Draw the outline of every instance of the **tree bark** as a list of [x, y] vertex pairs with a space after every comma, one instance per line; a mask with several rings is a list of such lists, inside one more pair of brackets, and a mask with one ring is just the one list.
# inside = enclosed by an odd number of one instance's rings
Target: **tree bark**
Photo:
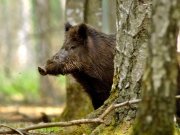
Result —
[[143, 100], [140, 106], [139, 115], [138, 115], [136, 124], [134, 128], [134, 135], [161, 135], [159, 134], [166, 135], [173, 135], [174, 124], [173, 120], [175, 104], [175, 96], [177, 88], [177, 67], [176, 50], [176, 46], [177, 34], [178, 30], [176, 17], [178, 12], [176, 12], [177, 8], [176, 6], [180, 4], [177, 0], [171, 0], [173, 1], [165, 0], [153, 0], [152, 15], [152, 32], [148, 48], [149, 48], [148, 52], [149, 56], [147, 62], [146, 70], [143, 79]]
[[[117, 42], [115, 60], [115, 71], [114, 82], [112, 88], [112, 93], [117, 93], [118, 97], [117, 102], [121, 102], [126, 101], [130, 99], [135, 99], [140, 97], [140, 92], [142, 88], [141, 86], [141, 82], [142, 76], [144, 72], [146, 62], [147, 54], [147, 48], [148, 40], [150, 32], [150, 22], [151, 6], [150, 8], [151, 2], [149, 1], [143, 2], [136, 0], [129, 0], [125, 1], [121, 0], [117, 0]], [[136, 107], [128, 107], [126, 108], [120, 110], [122, 111], [119, 111], [119, 117], [120, 121], [126, 120], [130, 121], [134, 119], [136, 112]]]
[[[114, 62], [115, 66], [114, 67], [115, 69], [113, 83], [110, 97], [108, 98], [103, 106], [92, 114], [91, 117], [97, 116], [98, 114], [102, 113], [107, 106], [109, 106], [114, 102], [120, 103], [131, 99], [135, 99], [140, 97], [140, 92], [142, 88], [141, 83], [142, 78], [145, 67], [147, 55], [147, 48], [148, 40], [150, 32], [151, 2], [147, 1], [143, 2], [136, 0], [125, 0], [127, 1], [120, 0], [116, 0], [117, 26], [117, 42], [115, 58]], [[94, 129], [91, 133], [92, 135], [117, 134], [121, 133], [126, 134], [130, 133], [130, 128], [135, 117], [137, 112], [137, 105], [131, 105], [121, 108], [119, 108], [109, 114], [105, 120], [105, 124], [101, 124]]]

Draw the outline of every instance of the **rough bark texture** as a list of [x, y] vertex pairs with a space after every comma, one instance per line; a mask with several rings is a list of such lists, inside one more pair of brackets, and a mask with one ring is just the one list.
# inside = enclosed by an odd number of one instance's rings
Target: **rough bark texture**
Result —
[[[112, 89], [112, 94], [113, 92], [118, 94], [117, 102], [121, 102], [126, 101], [130, 99], [134, 99], [139, 98], [140, 94], [141, 86], [141, 81], [143, 73], [145, 68], [145, 64], [147, 55], [147, 47], [150, 30], [150, 13], [151, 15], [150, 1], [146, 1], [142, 2], [137, 0], [129, 0], [125, 1], [121, 0], [117, 0], [117, 43], [115, 61], [115, 70], [114, 83]], [[136, 107], [134, 106], [130, 106], [132, 107], [128, 107], [121, 109], [118, 110], [118, 117], [119, 121], [126, 121], [126, 122], [130, 121], [134, 119], [136, 115]]]
[[[81, 118], [93, 111], [92, 103], [91, 102], [89, 97], [85, 91], [82, 88], [79, 83], [76, 82], [72, 76], [67, 76], [67, 80], [66, 99], [66, 106], [60, 118], [62, 120], [68, 120]], [[66, 13], [65, 11], [66, 21], [67, 21], [73, 25], [78, 23], [83, 22], [84, 10], [84, 0], [80, 0], [76, 1], [72, 0], [67, 0], [66, 3]], [[69, 131], [67, 134], [69, 133], [70, 135]]]
[[[136, 0], [116, 0], [117, 20], [117, 42], [115, 60], [114, 59], [115, 67], [114, 78], [110, 98], [106, 101], [104, 106], [97, 111], [96, 112], [97, 114], [103, 110], [105, 106], [109, 106], [113, 101], [119, 102], [123, 102], [131, 99], [135, 99], [140, 97], [141, 83], [142, 76], [145, 68], [147, 53], [147, 48], [148, 40], [150, 32], [150, 19], [151, 9], [149, 1], [143, 1], [143, 2]], [[117, 109], [108, 116], [106, 120], [106, 125], [102, 124], [97, 127], [92, 133], [92, 135], [103, 134], [101, 135], [108, 134], [127, 134], [130, 130], [130, 126], [136, 115], [137, 109], [136, 111], [137, 105], [132, 105], [134, 106], [129, 106], [122, 108]]]
[[143, 79], [143, 101], [141, 104], [139, 113], [136, 124], [134, 128], [134, 135], [172, 135], [174, 127], [173, 124], [174, 109], [175, 105], [175, 100], [174, 95], [175, 97], [177, 86], [176, 88], [177, 71], [176, 50], [176, 46], [177, 32], [178, 28], [176, 25], [176, 21], [177, 14], [174, 12], [179, 1], [173, 0], [172, 1], [166, 0], [153, 0], [152, 23], [152, 32], [148, 48], [149, 58], [148, 56], [147, 67]]

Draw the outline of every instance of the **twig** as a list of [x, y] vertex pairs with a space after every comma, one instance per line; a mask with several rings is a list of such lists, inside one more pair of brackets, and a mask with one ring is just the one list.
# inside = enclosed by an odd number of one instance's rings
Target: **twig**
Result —
[[180, 95], [174, 96], [176, 97], [176, 99], [180, 99]]
[[119, 107], [126, 106], [131, 104], [135, 104], [140, 102], [142, 100], [140, 99], [135, 99], [133, 100], [127, 101], [120, 103], [116, 104], [112, 104], [103, 112], [105, 113], [102, 113], [99, 117], [100, 119], [104, 119], [104, 117], [108, 115], [111, 111]]
[[[20, 131], [18, 130], [20, 129], [16, 129], [6, 125], [2, 124], [0, 124], [0, 127], [5, 127], [11, 129], [11, 131], [17, 133], [21, 135], [25, 135]], [[5, 130], [5, 132], [6, 132], [6, 131]]]
[[[82, 124], [98, 123], [102, 123], [102, 122], [99, 118], [95, 118], [93, 119], [83, 119], [75, 120], [64, 122], [60, 122], [44, 123], [38, 124], [23, 128], [18, 128], [17, 130], [21, 131], [22, 132], [26, 132], [32, 130], [45, 128], [52, 127], [63, 127]], [[0, 134], [6, 134], [4, 133], [8, 134], [13, 133], [15, 132], [11, 130], [9, 131], [0, 131]]]
[[[141, 99], [133, 99], [135, 100], [131, 100], [120, 103], [117, 104], [113, 103], [97, 118], [89, 119], [83, 119], [75, 120], [64, 122], [56, 122], [48, 123], [44, 123], [33, 125], [28, 127], [15, 129], [4, 125], [2, 126], [10, 128], [12, 130], [6, 131], [0, 131], [0, 134], [8, 134], [17, 132], [22, 135], [24, 135], [20, 132], [27, 132], [31, 130], [46, 128], [53, 127], [64, 127], [76, 125], [85, 124], [97, 123], [101, 124], [99, 123], [104, 123], [104, 118], [113, 110], [117, 108], [129, 105], [134, 104], [141, 102]], [[175, 99], [180, 99], [180, 95], [179, 95], [175, 97], [177, 98]]]

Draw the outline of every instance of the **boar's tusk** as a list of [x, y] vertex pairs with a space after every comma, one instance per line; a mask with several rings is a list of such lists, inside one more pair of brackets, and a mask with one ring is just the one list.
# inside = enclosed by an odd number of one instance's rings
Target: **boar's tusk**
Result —
[[46, 69], [43, 67], [38, 66], [38, 70], [40, 74], [44, 76], [47, 75]]

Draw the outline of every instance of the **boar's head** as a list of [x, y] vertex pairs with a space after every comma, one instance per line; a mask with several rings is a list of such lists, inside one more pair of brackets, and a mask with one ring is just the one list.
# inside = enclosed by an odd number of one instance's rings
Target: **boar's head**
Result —
[[45, 75], [49, 74], [51, 75], [68, 74], [82, 69], [83, 68], [82, 66], [86, 59], [87, 48], [86, 44], [88, 37], [87, 32], [87, 28], [86, 24], [81, 24], [74, 26], [68, 23], [66, 23], [65, 26], [65, 39], [62, 47], [53, 57], [48, 60], [47, 59], [46, 65], [42, 67], [38, 67], [39, 72], [41, 75]]

